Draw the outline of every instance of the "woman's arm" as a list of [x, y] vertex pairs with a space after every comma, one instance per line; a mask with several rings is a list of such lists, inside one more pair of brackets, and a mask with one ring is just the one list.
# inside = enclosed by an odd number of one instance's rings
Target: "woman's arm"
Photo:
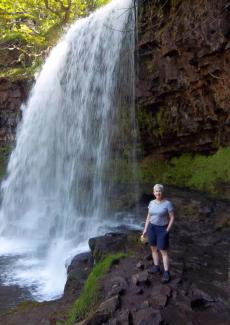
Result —
[[150, 221], [150, 215], [148, 214], [146, 218], [145, 226], [142, 234], [144, 237], [146, 235], [148, 226]]
[[174, 212], [172, 211], [170, 211], [169, 214], [169, 222], [166, 230], [168, 231], [166, 232], [169, 232], [174, 222], [175, 218]]

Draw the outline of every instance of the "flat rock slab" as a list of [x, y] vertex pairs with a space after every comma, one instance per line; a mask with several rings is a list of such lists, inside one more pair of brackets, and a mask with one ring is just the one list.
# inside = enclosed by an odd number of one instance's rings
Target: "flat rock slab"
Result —
[[132, 314], [133, 325], [160, 325], [162, 321], [162, 317], [160, 312], [159, 311], [152, 308], [147, 308], [149, 309], [143, 309], [136, 312]]
[[134, 285], [140, 285], [147, 284], [149, 281], [149, 277], [148, 272], [149, 271], [145, 270], [144, 271], [137, 273], [132, 276], [132, 281]]

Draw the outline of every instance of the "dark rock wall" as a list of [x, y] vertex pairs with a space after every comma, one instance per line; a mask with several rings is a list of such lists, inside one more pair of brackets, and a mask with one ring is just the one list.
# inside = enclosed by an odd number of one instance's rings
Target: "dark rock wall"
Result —
[[218, 147], [228, 145], [230, 141], [230, 6], [229, 0], [188, 0], [184, 1], [174, 0], [139, 0], [138, 51], [139, 67], [137, 73], [137, 91], [138, 117], [144, 156], [152, 153], [170, 157], [186, 152], [192, 152], [213, 153]]
[[4, 78], [0, 78], [0, 145], [4, 145], [14, 140], [15, 136], [16, 127], [21, 117], [21, 113], [20, 109], [21, 103], [25, 101], [28, 95], [29, 90], [31, 86], [31, 81], [25, 80], [12, 81]]

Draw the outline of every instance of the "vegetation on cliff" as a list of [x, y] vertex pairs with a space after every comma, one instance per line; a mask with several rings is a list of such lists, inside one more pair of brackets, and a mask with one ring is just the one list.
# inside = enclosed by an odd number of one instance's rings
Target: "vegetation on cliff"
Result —
[[150, 156], [143, 160], [140, 165], [142, 182], [146, 183], [153, 182], [162, 182], [171, 185], [186, 187], [197, 190], [201, 190], [214, 195], [223, 195], [222, 190], [224, 189], [220, 186], [230, 182], [230, 171], [229, 167], [230, 153], [230, 148], [221, 148], [214, 154], [209, 156], [198, 154], [193, 155], [189, 153], [181, 155], [180, 157], [175, 157], [168, 160], [155, 158]]
[[121, 258], [125, 257], [127, 255], [123, 253], [114, 253], [108, 255], [101, 261], [96, 264], [89, 276], [85, 284], [82, 292], [80, 296], [76, 301], [71, 310], [69, 316], [69, 318], [66, 324], [69, 325], [74, 325], [75, 321], [84, 318], [98, 303], [101, 297], [100, 286], [100, 282], [101, 278], [105, 275], [113, 264]]
[[106, 3], [108, 0], [57, 0], [20, 0], [16, 1], [10, 0], [2, 0], [0, 4], [0, 26], [1, 30], [0, 41], [0, 48], [1, 52], [0, 65], [3, 71], [0, 76], [3, 76], [5, 71], [6, 76], [13, 75], [21, 73], [21, 70], [12, 72], [8, 69], [23, 68], [31, 67], [35, 68], [42, 63], [44, 57], [60, 36], [66, 26], [74, 21], [76, 18], [85, 16], [100, 6]]

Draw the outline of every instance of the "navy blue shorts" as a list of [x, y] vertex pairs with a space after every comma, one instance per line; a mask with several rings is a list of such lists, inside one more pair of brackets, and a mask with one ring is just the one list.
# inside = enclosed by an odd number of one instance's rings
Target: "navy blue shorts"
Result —
[[149, 244], [152, 246], [156, 246], [158, 250], [167, 250], [169, 246], [169, 234], [166, 229], [167, 229], [167, 225], [163, 226], [159, 226], [149, 223], [147, 230], [148, 240]]

